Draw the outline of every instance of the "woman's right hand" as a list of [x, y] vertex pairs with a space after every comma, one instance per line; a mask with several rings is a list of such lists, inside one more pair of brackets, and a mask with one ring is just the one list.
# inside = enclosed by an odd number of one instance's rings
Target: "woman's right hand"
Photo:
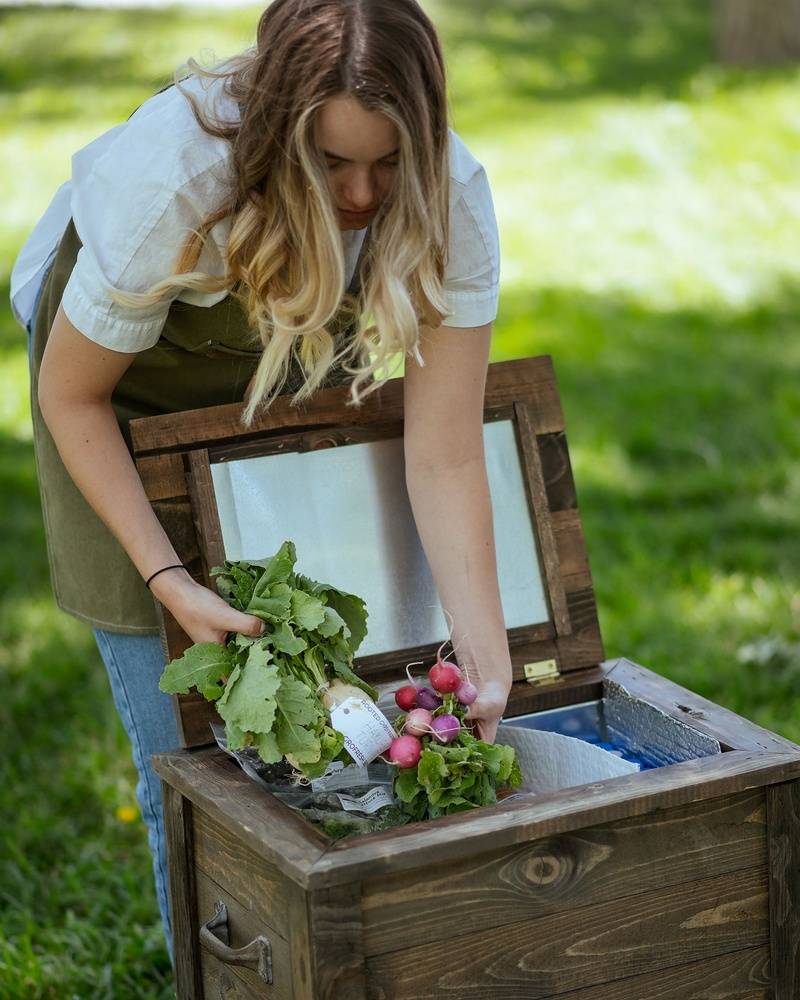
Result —
[[193, 642], [213, 642], [225, 644], [228, 632], [238, 632], [255, 637], [262, 634], [265, 625], [258, 617], [240, 612], [229, 605], [218, 595], [206, 587], [195, 582], [185, 570], [176, 569], [159, 575], [151, 585], [152, 594], [166, 607]]

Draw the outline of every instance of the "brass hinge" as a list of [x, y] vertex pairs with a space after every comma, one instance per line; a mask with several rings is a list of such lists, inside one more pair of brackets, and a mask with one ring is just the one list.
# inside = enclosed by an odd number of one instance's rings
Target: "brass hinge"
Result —
[[537, 685], [550, 683], [559, 679], [560, 673], [555, 659], [549, 659], [523, 664], [523, 670], [526, 680], [531, 684]]

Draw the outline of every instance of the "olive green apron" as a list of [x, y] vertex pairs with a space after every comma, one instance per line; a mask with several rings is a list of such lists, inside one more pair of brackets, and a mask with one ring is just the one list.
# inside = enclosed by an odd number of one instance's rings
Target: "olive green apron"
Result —
[[[46, 341], [82, 242], [70, 219], [43, 288], [33, 331], [31, 370], [31, 403], [35, 453], [53, 590], [59, 608], [99, 628], [130, 634], [151, 634], [159, 631], [155, 602], [128, 555], [80, 493], [65, 468], [42, 417], [37, 400], [39, 371]], [[112, 405], [130, 451], [129, 421], [134, 418], [242, 401], [261, 355], [261, 344], [248, 324], [244, 310], [236, 298], [230, 294], [210, 308], [173, 301], [158, 343], [139, 354], [119, 382], [112, 396]], [[337, 349], [354, 336], [357, 320], [343, 305], [329, 326]], [[295, 360], [282, 393], [293, 394], [304, 382], [303, 370]], [[361, 284], [361, 269], [369, 236], [367, 231], [348, 291], [356, 295]], [[349, 377], [339, 366], [331, 369], [324, 383], [325, 387], [344, 383]]]

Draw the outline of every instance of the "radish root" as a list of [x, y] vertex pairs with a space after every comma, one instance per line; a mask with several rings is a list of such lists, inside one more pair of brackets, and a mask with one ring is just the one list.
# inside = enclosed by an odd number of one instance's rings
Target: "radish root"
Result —
[[410, 666], [415, 665], [422, 665], [424, 661], [412, 661], [406, 665], [405, 670], [407, 676], [409, 681], [412, 686], [417, 687], [417, 685], [409, 670]]

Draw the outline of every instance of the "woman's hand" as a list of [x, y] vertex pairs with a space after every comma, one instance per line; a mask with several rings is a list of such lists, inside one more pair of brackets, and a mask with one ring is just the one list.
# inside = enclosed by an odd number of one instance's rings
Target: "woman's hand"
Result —
[[478, 691], [478, 696], [468, 710], [466, 718], [475, 728], [477, 737], [492, 744], [495, 740], [498, 724], [504, 713], [511, 688], [511, 679], [490, 678], [484, 679], [480, 678], [474, 681]]
[[182, 569], [161, 574], [152, 584], [152, 591], [159, 601], [166, 607], [193, 642], [213, 642], [225, 644], [228, 632], [238, 632], [255, 637], [262, 634], [265, 625], [258, 617], [240, 612], [229, 605], [219, 596], [205, 586], [197, 583]]

